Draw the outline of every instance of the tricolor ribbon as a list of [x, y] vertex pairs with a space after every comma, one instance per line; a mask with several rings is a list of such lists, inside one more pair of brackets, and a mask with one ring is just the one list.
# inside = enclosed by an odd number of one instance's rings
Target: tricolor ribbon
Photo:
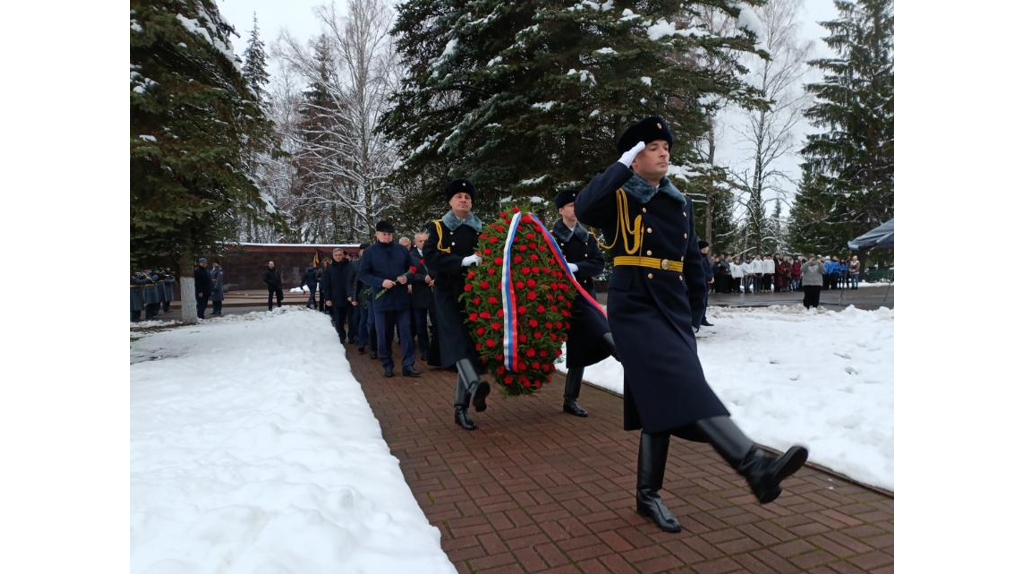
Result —
[[514, 372], [518, 353], [518, 317], [515, 293], [512, 277], [513, 244], [521, 222], [534, 223], [541, 233], [545, 243], [564, 272], [585, 302], [606, 317], [606, 311], [575, 278], [569, 267], [568, 263], [553, 236], [537, 216], [531, 213], [516, 212], [511, 220], [503, 252], [501, 279], [501, 288], [504, 319], [503, 345], [504, 355], [504, 366], [509, 372]]

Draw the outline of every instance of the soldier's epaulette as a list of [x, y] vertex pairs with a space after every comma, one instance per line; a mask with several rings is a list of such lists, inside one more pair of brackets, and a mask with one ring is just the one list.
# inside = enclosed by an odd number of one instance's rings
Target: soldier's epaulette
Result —
[[442, 223], [441, 219], [435, 219], [434, 222], [438, 235], [437, 251], [450, 254], [451, 252], [451, 247], [445, 248], [442, 244], [443, 240], [443, 236]]

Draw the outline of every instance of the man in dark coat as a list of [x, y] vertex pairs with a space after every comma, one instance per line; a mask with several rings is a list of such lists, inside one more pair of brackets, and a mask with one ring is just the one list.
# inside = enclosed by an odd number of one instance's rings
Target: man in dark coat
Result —
[[[367, 345], [369, 345], [372, 359], [377, 359], [377, 345], [372, 302], [373, 298], [367, 295], [367, 290], [371, 288], [362, 282], [357, 271], [355, 276], [353, 289], [356, 295], [356, 301], [359, 308], [358, 351], [360, 355], [364, 353]], [[359, 259], [361, 267], [363, 257], [370, 244], [362, 243], [359, 250]]]
[[357, 289], [359, 284], [358, 277], [358, 260], [353, 259], [347, 252], [344, 255], [344, 259], [349, 262], [349, 267], [351, 271], [349, 275], [348, 292], [346, 306], [346, 320], [348, 325], [347, 336], [347, 342], [350, 344], [356, 344], [358, 333], [360, 326], [360, 308], [358, 304], [357, 293]]
[[423, 250], [428, 235], [425, 231], [415, 234], [414, 244], [410, 252], [417, 269], [415, 277], [412, 282], [412, 314], [415, 332], [422, 360], [427, 361], [430, 350], [430, 337], [428, 331], [428, 315], [433, 315], [433, 295], [432, 288], [435, 282], [430, 275], [425, 263], [425, 256]]
[[393, 332], [397, 326], [403, 355], [402, 364], [402, 375], [408, 377], [418, 377], [422, 374], [414, 368], [415, 352], [410, 327], [410, 297], [406, 287], [415, 271], [409, 250], [393, 242], [394, 228], [388, 221], [380, 221], [376, 226], [377, 242], [365, 251], [361, 259], [359, 270], [360, 279], [372, 288], [374, 320], [377, 331], [377, 346], [385, 377], [394, 377], [391, 348]]
[[332, 261], [324, 271], [321, 280], [323, 284], [326, 298], [326, 305], [331, 311], [335, 327], [341, 343], [345, 343], [346, 336], [345, 331], [345, 323], [350, 302], [350, 295], [349, 290], [353, 271], [349, 261], [345, 257], [344, 250], [340, 248], [334, 248], [332, 255]]
[[[577, 297], [573, 304], [571, 325], [566, 345], [567, 349], [566, 365], [567, 369], [565, 389], [563, 399], [563, 412], [582, 417], [588, 416], [588, 412], [577, 404], [585, 367], [599, 362], [616, 352], [606, 317], [584, 301], [582, 297]], [[563, 190], [556, 195], [555, 203], [560, 217], [551, 230], [576, 279], [592, 296], [597, 297], [593, 279], [603, 271], [605, 266], [604, 256], [595, 237], [575, 216], [574, 203], [579, 190]]]
[[279, 271], [276, 269], [274, 261], [268, 261], [268, 262], [263, 274], [263, 281], [268, 289], [268, 311], [272, 311], [273, 307], [273, 299], [276, 294], [277, 300], [277, 305], [280, 309], [283, 301], [282, 279]]
[[164, 303], [163, 310], [165, 313], [170, 311], [170, 304], [174, 297], [174, 290], [175, 278], [173, 274], [168, 271], [163, 278], [164, 288], [166, 299]]
[[207, 268], [208, 263], [205, 258], [199, 258], [197, 267], [194, 270], [195, 289], [197, 305], [197, 316], [201, 319], [205, 319], [205, 311], [211, 295], [212, 287], [212, 281], [210, 273]]
[[306, 306], [307, 309], [313, 309], [316, 305], [316, 295], [318, 280], [316, 267], [311, 265], [306, 268], [303, 278], [303, 285], [307, 287], [309, 293]]
[[807, 449], [795, 446], [779, 457], [756, 446], [732, 421], [727, 410], [708, 385], [697, 354], [695, 333], [703, 315], [703, 294], [706, 284], [695, 228], [692, 203], [666, 178], [673, 139], [667, 121], [655, 115], [629, 127], [617, 143], [620, 159], [593, 180], [576, 198], [575, 213], [582, 222], [604, 229], [605, 238], [611, 237], [614, 269], [608, 288], [609, 321], [624, 371], [625, 430], [641, 429], [636, 496], [637, 512], [652, 519], [662, 531], [679, 532], [682, 525], [663, 503], [660, 495], [667, 458], [670, 435], [710, 442], [719, 454], [745, 478], [760, 503], [769, 503], [781, 493], [780, 482], [797, 471], [807, 459]]
[[478, 427], [469, 417], [467, 411], [471, 398], [477, 412], [486, 410], [486, 398], [490, 391], [489, 382], [481, 381], [477, 371], [477, 356], [474, 345], [465, 325], [466, 315], [464, 305], [457, 299], [464, 291], [466, 273], [470, 266], [480, 264], [481, 258], [475, 252], [483, 223], [471, 212], [476, 190], [472, 183], [464, 179], [458, 179], [448, 185], [444, 193], [451, 209], [440, 219], [434, 220], [428, 227], [428, 237], [424, 245], [425, 263], [435, 281], [434, 296], [442, 367], [448, 368], [454, 365], [458, 372], [455, 388], [455, 422], [465, 430], [474, 430]]
[[213, 260], [213, 267], [210, 274], [212, 284], [210, 300], [213, 302], [212, 316], [222, 316], [222, 306], [224, 299], [224, 272], [220, 265], [219, 260]]

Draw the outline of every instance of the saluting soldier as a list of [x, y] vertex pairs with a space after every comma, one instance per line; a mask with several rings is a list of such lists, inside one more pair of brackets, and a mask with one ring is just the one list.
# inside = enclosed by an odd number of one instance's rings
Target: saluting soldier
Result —
[[464, 306], [457, 298], [464, 292], [465, 276], [471, 266], [479, 264], [482, 259], [475, 252], [483, 223], [471, 212], [476, 191], [472, 183], [464, 179], [457, 179], [446, 186], [445, 195], [451, 209], [440, 219], [434, 220], [428, 227], [428, 236], [423, 249], [426, 265], [435, 279], [434, 295], [442, 367], [448, 368], [454, 365], [458, 372], [455, 388], [455, 422], [465, 430], [474, 430], [478, 427], [469, 417], [467, 411], [471, 399], [477, 412], [486, 410], [486, 398], [490, 391], [489, 382], [481, 381], [477, 371], [477, 356], [474, 345], [465, 325], [466, 315]]
[[[588, 417], [588, 412], [577, 404], [582, 384], [584, 368], [601, 361], [616, 352], [607, 318], [584, 301], [582, 297], [577, 297], [573, 304], [571, 324], [567, 341], [566, 382], [563, 400], [563, 411], [580, 417]], [[575, 217], [574, 202], [579, 190], [563, 190], [556, 195], [555, 203], [560, 217], [551, 230], [576, 279], [591, 295], [597, 297], [593, 278], [601, 273], [605, 266], [604, 256], [595, 236]]]
[[608, 289], [609, 322], [624, 371], [625, 430], [641, 429], [636, 496], [637, 512], [652, 519], [663, 531], [678, 532], [682, 526], [660, 497], [671, 433], [684, 439], [710, 442], [719, 454], [746, 479], [760, 504], [771, 502], [781, 494], [780, 482], [797, 471], [807, 459], [807, 448], [793, 447], [780, 457], [758, 448], [732, 421], [727, 410], [708, 385], [697, 354], [695, 333], [703, 315], [704, 272], [695, 231], [692, 203], [666, 178], [673, 138], [667, 121], [655, 115], [629, 127], [617, 143], [621, 158], [593, 180], [576, 198], [575, 213], [582, 222], [602, 228], [606, 238], [612, 237], [613, 272]]

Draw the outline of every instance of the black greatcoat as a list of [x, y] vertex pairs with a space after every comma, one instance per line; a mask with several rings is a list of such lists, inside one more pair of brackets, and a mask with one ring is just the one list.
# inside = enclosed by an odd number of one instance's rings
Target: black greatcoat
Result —
[[[642, 429], [652, 433], [681, 429], [700, 419], [730, 414], [707, 383], [698, 357], [694, 332], [703, 316], [703, 295], [706, 283], [693, 217], [692, 202], [681, 194], [665, 177], [656, 189], [617, 161], [589, 183], [575, 199], [575, 212], [580, 221], [604, 229], [605, 239], [613, 238], [612, 257], [631, 255], [684, 263], [683, 272], [627, 265], [615, 265], [608, 288], [609, 323], [624, 370], [624, 426], [626, 430]], [[624, 213], [620, 213], [619, 189], [624, 200]]]
[[476, 251], [481, 223], [472, 213], [468, 223], [460, 223], [450, 210], [442, 219], [435, 220], [428, 225], [428, 237], [423, 249], [427, 267], [435, 281], [434, 294], [441, 355], [441, 366], [445, 368], [452, 366], [456, 361], [468, 358], [476, 362], [475, 347], [465, 325], [467, 317], [463, 303], [457, 299], [464, 292], [465, 275], [471, 267], [461, 267], [462, 260]]
[[[570, 329], [566, 345], [567, 351], [566, 364], [567, 368], [582, 368], [596, 363], [608, 357], [610, 353], [601, 341], [601, 337], [610, 330], [607, 318], [584, 301], [583, 297], [578, 295], [574, 301]], [[579, 222], [571, 232], [560, 217], [551, 230], [567, 261], [576, 264], [579, 269], [574, 273], [576, 280], [596, 299], [596, 291], [593, 278], [601, 273], [605, 266], [604, 256], [595, 237]]]
[[205, 297], [210, 297], [212, 289], [212, 279], [209, 270], [197, 265], [194, 269], [195, 290], [197, 294], [202, 292]]

